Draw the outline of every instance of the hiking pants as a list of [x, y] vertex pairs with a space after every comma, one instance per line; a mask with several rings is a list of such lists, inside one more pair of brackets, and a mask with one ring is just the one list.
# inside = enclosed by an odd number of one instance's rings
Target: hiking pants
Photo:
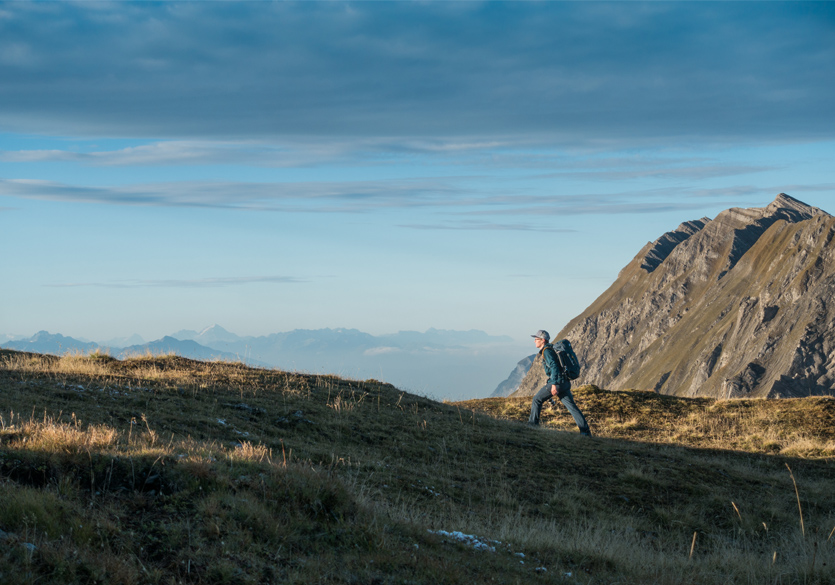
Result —
[[[570, 382], [566, 381], [558, 389], [557, 397], [567, 409], [574, 419], [579, 428], [581, 433], [585, 433], [590, 434], [590, 429], [584, 416], [576, 404], [570, 389]], [[551, 384], [546, 384], [533, 397], [529, 424], [538, 425], [540, 420], [540, 413], [544, 402], [552, 397], [551, 390]]]

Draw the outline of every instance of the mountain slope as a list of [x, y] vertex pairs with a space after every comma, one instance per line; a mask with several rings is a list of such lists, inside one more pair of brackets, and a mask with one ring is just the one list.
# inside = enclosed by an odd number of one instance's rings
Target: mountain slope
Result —
[[[133, 358], [121, 361], [103, 355], [54, 357], [0, 351], [0, 585], [189, 583], [222, 584], [471, 584], [476, 583], [674, 585], [748, 583], [827, 585], [835, 580], [835, 549], [827, 538], [832, 528], [835, 399], [818, 398], [784, 401], [686, 399], [643, 392], [611, 392], [588, 386], [577, 390], [577, 400], [596, 425], [596, 438], [579, 437], [563, 408], [545, 411], [542, 429], [526, 428], [527, 400], [499, 398], [449, 404], [411, 395], [385, 383], [249, 368], [239, 364], [194, 361], [172, 356]], [[803, 499], [805, 535], [801, 537], [796, 496]]]
[[[584, 365], [581, 381], [616, 389], [635, 388], [682, 396], [739, 397], [782, 397], [835, 394], [835, 290], [835, 217], [781, 193], [771, 204], [763, 208], [726, 210], [713, 219], [690, 222], [646, 245], [620, 273], [615, 283], [555, 337], [569, 337]], [[529, 396], [545, 379], [537, 362], [516, 393]]]
[[519, 387], [535, 360], [536, 354], [525, 357], [519, 361], [514, 369], [506, 379], [500, 383], [491, 395], [491, 397], [505, 397], [514, 393]]

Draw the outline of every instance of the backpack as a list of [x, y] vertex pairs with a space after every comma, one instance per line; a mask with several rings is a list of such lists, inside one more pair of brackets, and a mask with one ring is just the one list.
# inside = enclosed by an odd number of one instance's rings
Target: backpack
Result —
[[556, 354], [559, 363], [565, 376], [570, 380], [574, 380], [578, 378], [580, 374], [580, 364], [578, 359], [570, 344], [569, 340], [565, 339], [553, 343], [553, 348]]

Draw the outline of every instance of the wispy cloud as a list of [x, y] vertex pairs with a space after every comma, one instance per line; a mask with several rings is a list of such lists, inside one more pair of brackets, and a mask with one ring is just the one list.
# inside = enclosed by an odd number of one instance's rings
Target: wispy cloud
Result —
[[[434, 209], [447, 215], [436, 221], [401, 222], [400, 227], [421, 230], [475, 230], [556, 231], [542, 222], [518, 221], [493, 221], [473, 218], [479, 216], [522, 217], [526, 216], [643, 214], [703, 208], [709, 198], [713, 204], [737, 205], [741, 199], [772, 198], [781, 191], [791, 194], [792, 190], [782, 186], [730, 185], [726, 187], [704, 188], [673, 185], [650, 189], [635, 189], [610, 193], [592, 192], [553, 194], [511, 186], [504, 192], [500, 181], [487, 185], [471, 185], [472, 177], [445, 177], [367, 181], [270, 183], [188, 181], [104, 187], [77, 186], [45, 181], [0, 179], [0, 196], [99, 204], [230, 209], [260, 211], [317, 213], [363, 213], [384, 210]], [[832, 185], [795, 186], [795, 190], [832, 190]]]
[[251, 276], [247, 277], [213, 277], [197, 279], [177, 279], [145, 280], [137, 279], [108, 281], [110, 282], [96, 282], [56, 283], [44, 285], [50, 287], [64, 288], [83, 287], [127, 289], [125, 288], [210, 288], [256, 284], [293, 284], [307, 282], [306, 280], [288, 276]]
[[690, 202], [680, 202], [664, 203], [636, 201], [636, 202], [625, 201], [605, 204], [590, 204], [534, 205], [523, 207], [509, 207], [503, 210], [491, 209], [473, 210], [469, 214], [482, 216], [513, 215], [560, 216], [607, 215], [641, 214], [641, 215], [700, 209], [704, 207], [704, 203]]
[[[56, 149], [40, 150], [0, 151], [0, 161], [32, 163], [43, 162], [71, 162], [95, 166], [155, 166], [201, 164], [239, 164], [243, 162], [251, 162], [259, 149], [251, 145], [185, 141], [169, 141], [109, 151], [99, 151], [83, 152]], [[281, 156], [279, 149], [276, 149], [271, 158], [277, 161]]]
[[[415, 162], [416, 158], [446, 161], [451, 153], [471, 163], [488, 165], [494, 168], [499, 160], [495, 155], [496, 150], [509, 145], [498, 141], [466, 141], [443, 139], [417, 139], [406, 137], [398, 139], [355, 139], [347, 140], [306, 138], [284, 139], [277, 142], [256, 141], [178, 140], [163, 141], [112, 150], [98, 150], [80, 151], [76, 149], [0, 150], [0, 161], [20, 163], [69, 162], [90, 166], [108, 167], [214, 165], [243, 165], [253, 167], [284, 168], [312, 167], [327, 164], [352, 163], [359, 161], [367, 165], [386, 165], [405, 159]], [[508, 156], [507, 163], [518, 163], [518, 159], [514, 161]]]
[[494, 174], [501, 169], [513, 169], [517, 174], [545, 171], [538, 175], [528, 174], [529, 178], [562, 179], [593, 181], [621, 181], [641, 179], [674, 180], [697, 180], [735, 176], [774, 170], [775, 166], [730, 164], [712, 159], [649, 155], [617, 156], [601, 156], [600, 151], [592, 155], [562, 150], [535, 144], [510, 144], [498, 141], [419, 140], [404, 138], [397, 140], [362, 139], [356, 140], [311, 139], [287, 140], [274, 144], [261, 141], [228, 142], [222, 141], [168, 141], [112, 150], [92, 150], [85, 152], [63, 149], [0, 151], [0, 161], [20, 163], [69, 162], [90, 166], [109, 167], [146, 166], [150, 167], [228, 165], [253, 167], [296, 168], [341, 164], [370, 167], [395, 164], [405, 161], [413, 165], [453, 166], [475, 168]]
[[358, 212], [386, 207], [446, 206], [458, 201], [466, 190], [456, 186], [448, 179], [403, 179], [372, 181], [269, 183], [188, 181], [173, 183], [159, 183], [104, 187], [77, 186], [45, 181], [17, 179], [0, 179], [0, 196], [105, 204], [212, 208], [295, 212]]
[[440, 230], [463, 231], [523, 231], [556, 233], [576, 233], [578, 230], [555, 228], [556, 227], [539, 224], [521, 223], [496, 223], [480, 221], [462, 221], [458, 222], [452, 222], [415, 224], [400, 224], [400, 227], [419, 230]]
[[548, 174], [543, 176], [554, 178], [562, 178], [581, 179], [597, 181], [623, 181], [639, 179], [686, 180], [697, 180], [728, 177], [770, 171], [776, 167], [772, 167], [749, 165], [727, 165], [718, 163], [684, 167], [672, 166], [659, 161], [652, 168], [626, 169], [599, 168], [595, 170], [569, 171]]
[[601, 215], [646, 214], [703, 209], [707, 201], [714, 206], [729, 207], [739, 205], [743, 201], [749, 201], [752, 206], [773, 199], [780, 191], [790, 194], [794, 191], [812, 191], [816, 192], [834, 190], [832, 184], [811, 185], [790, 187], [785, 185], [731, 185], [709, 188], [674, 184], [656, 188], [628, 190], [610, 193], [589, 192], [566, 195], [547, 195], [517, 194], [506, 196], [485, 197], [478, 207], [463, 212], [451, 211], [452, 214], [465, 213], [470, 216], [541, 215]]
[[383, 355], [387, 354], [400, 353], [403, 351], [401, 348], [391, 347], [374, 347], [376, 348], [371, 348], [364, 351], [362, 355], [371, 356]]
[[775, 189], [779, 192], [791, 193], [794, 192], [835, 192], [835, 183], [822, 183], [818, 184], [787, 184]]
[[38, 150], [0, 151], [0, 161], [24, 163], [53, 162], [71, 162], [89, 166], [110, 167], [150, 166], [156, 167], [198, 165], [244, 165], [254, 167], [295, 168], [337, 163], [362, 159], [367, 163], [375, 161], [389, 144], [377, 145], [363, 141], [352, 142], [327, 140], [300, 140], [271, 143], [260, 141], [229, 142], [225, 141], [180, 141], [174, 140], [112, 150], [93, 150], [86, 152], [56, 149]]

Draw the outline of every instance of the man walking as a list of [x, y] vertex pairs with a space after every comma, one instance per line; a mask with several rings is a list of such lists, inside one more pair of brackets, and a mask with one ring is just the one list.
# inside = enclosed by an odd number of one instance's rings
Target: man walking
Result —
[[546, 375], [548, 379], [545, 384], [536, 394], [533, 398], [530, 417], [528, 425], [538, 427], [541, 409], [545, 401], [556, 395], [573, 417], [579, 428], [582, 435], [587, 436], [591, 435], [590, 429], [584, 416], [577, 406], [572, 395], [570, 381], [565, 375], [559, 360], [553, 347], [549, 342], [550, 336], [547, 331], [539, 330], [536, 334], [531, 336], [535, 339], [535, 344], [543, 358], [543, 363]]

